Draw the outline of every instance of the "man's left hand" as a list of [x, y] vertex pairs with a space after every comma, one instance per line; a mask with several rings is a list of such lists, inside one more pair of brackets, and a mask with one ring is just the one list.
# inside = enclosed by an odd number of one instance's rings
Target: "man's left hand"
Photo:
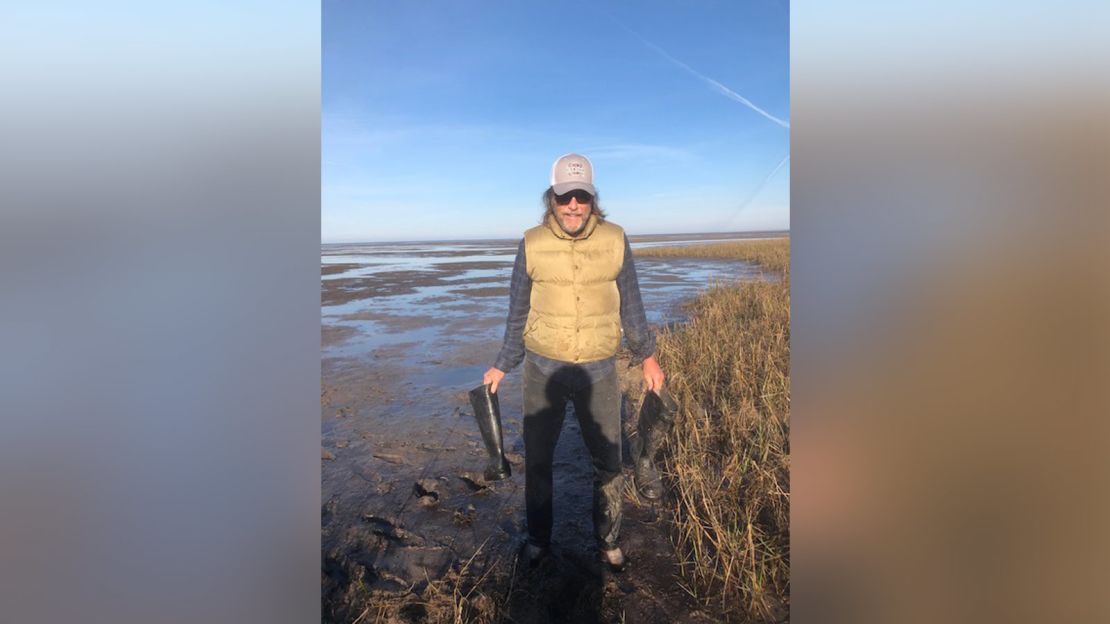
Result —
[[644, 358], [643, 365], [643, 374], [645, 382], [649, 390], [657, 392], [662, 389], [665, 376], [654, 355]]

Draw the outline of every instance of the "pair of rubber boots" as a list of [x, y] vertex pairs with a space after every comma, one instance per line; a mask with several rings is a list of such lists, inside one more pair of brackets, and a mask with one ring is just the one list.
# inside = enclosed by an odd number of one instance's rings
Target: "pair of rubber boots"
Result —
[[647, 390], [639, 413], [638, 434], [632, 445], [635, 483], [639, 494], [649, 500], [659, 499], [662, 494], [662, 483], [658, 472], [654, 464], [654, 459], [673, 423], [678, 410], [677, 404], [666, 389], [662, 388], [658, 392]]
[[504, 450], [500, 411], [497, 395], [491, 392], [488, 385], [482, 385], [469, 391], [469, 399], [483, 439], [489, 458], [489, 462], [484, 472], [484, 476], [487, 481], [495, 481], [507, 478], [511, 475], [510, 465], [504, 455]]

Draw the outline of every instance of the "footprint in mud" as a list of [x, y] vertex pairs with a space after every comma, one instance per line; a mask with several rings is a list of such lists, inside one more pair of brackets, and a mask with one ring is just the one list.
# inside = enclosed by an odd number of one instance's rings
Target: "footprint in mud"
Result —
[[373, 584], [378, 580], [378, 575], [372, 566], [355, 560], [339, 552], [332, 552], [324, 556], [322, 568], [322, 590], [327, 611], [340, 612], [348, 610], [362, 599], [359, 588]]
[[407, 546], [422, 546], [425, 542], [424, 538], [409, 531], [401, 527], [394, 521], [372, 514], [368, 513], [363, 515], [362, 519], [371, 525], [371, 531], [375, 534]]
[[494, 487], [494, 482], [487, 481], [481, 473], [470, 471], [464, 471], [457, 476], [474, 492], [486, 493]]
[[437, 480], [431, 479], [421, 479], [416, 482], [413, 487], [413, 491], [422, 506], [429, 507], [437, 505], [443, 496], [442, 491], [442, 486]]
[[472, 504], [468, 504], [465, 508], [460, 508], [454, 511], [452, 519], [453, 523], [457, 526], [463, 527], [470, 526], [474, 521], [477, 516], [476, 508]]

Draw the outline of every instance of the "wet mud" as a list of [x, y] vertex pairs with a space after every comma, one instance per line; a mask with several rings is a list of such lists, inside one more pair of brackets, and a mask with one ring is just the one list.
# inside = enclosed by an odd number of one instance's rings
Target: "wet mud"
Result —
[[323, 265], [321, 269], [321, 275], [325, 276], [337, 274], [352, 270], [357, 268], [361, 265], [353, 263], [343, 263], [341, 264], [337, 264]]
[[[643, 395], [641, 370], [621, 358], [624, 477], [624, 515], [620, 543], [632, 566], [618, 575], [600, 565], [592, 530], [592, 466], [570, 405], [554, 456], [555, 500], [552, 554], [533, 569], [516, 557], [525, 533], [521, 366], [508, 374], [499, 390], [505, 445], [512, 470], [511, 478], [490, 484], [481, 477], [487, 456], [467, 398], [499, 351], [507, 309], [510, 260], [425, 263], [416, 270], [375, 267], [372, 275], [344, 277], [366, 265], [343, 262], [322, 281], [321, 485], [322, 615], [324, 622], [451, 622], [442, 609], [470, 591], [465, 607], [472, 621], [498, 614], [497, 622], [719, 622], [724, 615], [700, 604], [684, 589], [673, 550], [668, 512], [674, 501], [653, 504], [638, 497], [633, 488], [629, 446], [635, 435], [635, 416]], [[660, 326], [681, 321], [680, 304], [713, 279], [755, 278], [759, 272], [734, 262], [637, 261], [650, 321]], [[431, 259], [474, 257], [481, 251], [470, 247], [463, 252], [443, 249]]]
[[[377, 273], [371, 276], [334, 279], [324, 282], [321, 301], [324, 306], [336, 305], [383, 295], [392, 295], [404, 293], [413, 293], [420, 287], [448, 285], [444, 273], [436, 271], [394, 271]], [[327, 271], [327, 264], [323, 270]], [[341, 267], [346, 265], [332, 265]]]
[[[533, 569], [517, 558], [525, 531], [520, 387], [511, 383], [500, 390], [507, 452], [513, 474], [506, 480], [489, 484], [480, 474], [487, 458], [465, 396], [460, 392], [449, 398], [451, 409], [430, 415], [419, 425], [402, 413], [384, 414], [374, 406], [390, 403], [420, 404], [395, 392], [401, 374], [333, 363], [328, 369], [336, 383], [325, 384], [321, 403], [333, 422], [324, 437], [326, 498], [322, 511], [324, 621], [351, 622], [375, 604], [413, 602], [435, 579], [443, 578], [469, 561], [472, 579], [490, 571], [498, 581], [481, 586], [482, 593], [495, 596], [505, 621], [538, 623], [559, 622], [720, 622], [682, 588], [668, 527], [668, 503], [654, 504], [638, 497], [633, 489], [629, 447], [634, 433], [634, 416], [642, 398], [641, 371], [624, 360], [619, 364], [623, 378], [624, 516], [620, 542], [632, 565], [617, 575], [598, 564], [592, 529], [592, 467], [571, 405], [555, 452], [555, 511], [552, 554]], [[417, 613], [408, 621], [422, 621]]]

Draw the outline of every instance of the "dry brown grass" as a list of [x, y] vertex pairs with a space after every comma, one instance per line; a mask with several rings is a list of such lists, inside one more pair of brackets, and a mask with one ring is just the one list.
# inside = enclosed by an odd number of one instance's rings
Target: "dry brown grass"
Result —
[[744, 260], [757, 263], [769, 270], [785, 273], [789, 271], [789, 238], [757, 240], [686, 246], [672, 246], [636, 249], [633, 255], [642, 256], [720, 258]]
[[741, 258], [782, 274], [782, 280], [716, 286], [689, 304], [690, 322], [658, 335], [658, 357], [666, 372], [671, 392], [682, 407], [666, 459], [666, 471], [677, 499], [676, 525], [680, 558], [698, 596], [733, 611], [742, 606], [742, 617], [778, 621], [787, 617], [789, 601], [789, 420], [790, 394], [789, 365], [789, 239], [643, 250], [653, 255]]
[[365, 608], [352, 623], [375, 622], [398, 624], [409, 622], [423, 622], [429, 624], [493, 624], [503, 621], [509, 594], [512, 590], [512, 579], [514, 571], [506, 559], [498, 558], [491, 562], [485, 561], [485, 572], [478, 573], [472, 568], [476, 560], [483, 556], [484, 543], [468, 560], [453, 568], [443, 578], [431, 579], [421, 591], [408, 593], [399, 598], [396, 594], [371, 595], [365, 603]]

